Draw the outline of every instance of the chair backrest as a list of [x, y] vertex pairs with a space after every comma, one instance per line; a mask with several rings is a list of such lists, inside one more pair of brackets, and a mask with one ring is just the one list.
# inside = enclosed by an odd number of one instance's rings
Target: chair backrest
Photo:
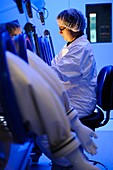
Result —
[[16, 51], [12, 41], [8, 33], [9, 32], [3, 31], [0, 32], [0, 101], [2, 104], [3, 108], [5, 112], [5, 114], [4, 116], [7, 122], [7, 124], [12, 133], [14, 140], [17, 143], [24, 143], [29, 140], [29, 133], [28, 135], [24, 128], [23, 126], [22, 119], [18, 105], [16, 99], [15, 94], [11, 80], [9, 75], [7, 62], [6, 59], [6, 50], [7, 50], [15, 54], [16, 54]]
[[105, 111], [112, 110], [113, 108], [113, 66], [111, 65], [107, 66], [106, 66], [101, 69], [98, 75], [97, 84], [98, 82], [97, 98], [97, 102], [98, 106], [102, 108]]
[[80, 119], [83, 124], [89, 127], [94, 130], [99, 127], [106, 125], [108, 123], [110, 116], [110, 111], [113, 110], [113, 67], [112, 65], [108, 65], [108, 66], [103, 67], [100, 71], [98, 75], [97, 82], [97, 105], [95, 111], [90, 115]]
[[110, 116], [110, 111], [113, 110], [113, 67], [112, 65], [108, 65], [108, 66], [103, 67], [100, 71], [98, 75], [97, 84], [98, 84], [97, 95], [97, 104], [104, 112], [105, 110], [104, 114], [106, 114], [105, 116], [105, 120], [99, 125], [102, 126], [103, 126], [107, 124], [109, 120]]

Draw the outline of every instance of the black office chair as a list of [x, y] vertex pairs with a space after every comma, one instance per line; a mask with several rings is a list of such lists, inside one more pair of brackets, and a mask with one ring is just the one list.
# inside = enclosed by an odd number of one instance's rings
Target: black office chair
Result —
[[108, 123], [110, 116], [110, 111], [113, 110], [113, 67], [112, 65], [108, 65], [108, 66], [103, 67], [100, 71], [98, 75], [97, 82], [97, 103], [96, 108], [92, 114], [83, 118], [80, 119], [83, 124], [89, 127], [94, 130], [97, 128], [104, 126]]
[[[108, 122], [110, 118], [110, 111], [113, 110], [113, 67], [112, 65], [108, 65], [108, 66], [103, 67], [100, 71], [98, 75], [97, 82], [97, 104], [96, 108], [92, 114], [84, 118], [82, 118], [80, 119], [82, 123], [90, 128], [95, 131], [95, 129], [106, 125]], [[89, 160], [95, 164], [99, 164], [103, 166], [106, 170], [108, 168], [100, 162]]]

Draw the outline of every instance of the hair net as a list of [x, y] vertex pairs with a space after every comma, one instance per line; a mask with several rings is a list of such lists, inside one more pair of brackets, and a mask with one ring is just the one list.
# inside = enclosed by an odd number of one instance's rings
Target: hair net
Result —
[[86, 21], [83, 15], [80, 11], [76, 10], [77, 9], [69, 8], [71, 9], [64, 10], [60, 13], [59, 13], [57, 17], [57, 21], [58, 25], [63, 26], [69, 29], [70, 30], [75, 31], [73, 32], [83, 31], [84, 31], [84, 30], [86, 26]]

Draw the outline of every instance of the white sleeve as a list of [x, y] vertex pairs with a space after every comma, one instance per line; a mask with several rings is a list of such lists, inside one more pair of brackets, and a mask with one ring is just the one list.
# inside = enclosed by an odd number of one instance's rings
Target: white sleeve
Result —
[[51, 67], [56, 73], [60, 79], [62, 82], [63, 80], [64, 85], [66, 82], [67, 84], [69, 80], [71, 84], [72, 82], [73, 84], [73, 79], [75, 84], [75, 82], [78, 82], [78, 78], [81, 76], [82, 72], [81, 67], [80, 68], [81, 63], [80, 63], [81, 61], [79, 57], [76, 57], [76, 55], [78, 55], [73, 52], [68, 52], [67, 54], [59, 59], [58, 63], [55, 63], [53, 62]]

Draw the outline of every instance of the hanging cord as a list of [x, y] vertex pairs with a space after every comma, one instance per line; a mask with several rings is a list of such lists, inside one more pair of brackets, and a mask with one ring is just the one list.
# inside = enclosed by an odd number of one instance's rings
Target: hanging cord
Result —
[[49, 13], [47, 9], [43, 7], [44, 8], [39, 8], [38, 11], [35, 7], [31, 6], [36, 12], [36, 14], [37, 18], [41, 20], [42, 25], [45, 25], [45, 19], [47, 19], [49, 15]]

